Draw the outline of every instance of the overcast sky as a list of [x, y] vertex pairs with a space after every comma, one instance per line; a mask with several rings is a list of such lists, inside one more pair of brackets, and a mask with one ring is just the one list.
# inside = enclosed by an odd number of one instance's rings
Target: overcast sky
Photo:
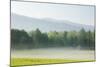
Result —
[[77, 23], [89, 25], [94, 25], [95, 15], [95, 6], [84, 6], [80, 5], [82, 6], [78, 5], [69, 5], [65, 4], [67, 5], [63, 4], [53, 4], [43, 3], [29, 2], [17, 2], [19, 1], [15, 2], [17, 1], [12, 1], [11, 4], [11, 12], [14, 13], [21, 15], [27, 16], [35, 18], [41, 18], [39, 19], [46, 18], [51, 18], [61, 20], [67, 20]]

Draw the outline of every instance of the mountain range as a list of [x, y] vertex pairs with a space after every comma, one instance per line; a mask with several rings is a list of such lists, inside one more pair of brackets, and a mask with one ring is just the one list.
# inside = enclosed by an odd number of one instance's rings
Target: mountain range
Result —
[[12, 13], [11, 14], [11, 28], [19, 29], [23, 29], [27, 31], [29, 31], [34, 30], [38, 28], [39, 29], [43, 32], [56, 31], [74, 31], [72, 30], [78, 31], [83, 28], [87, 31], [89, 30], [93, 31], [94, 30], [94, 26], [90, 25], [80, 24], [76, 23], [66, 20], [60, 20], [49, 18], [44, 18], [38, 19], [40, 18], [34, 18], [25, 16]]

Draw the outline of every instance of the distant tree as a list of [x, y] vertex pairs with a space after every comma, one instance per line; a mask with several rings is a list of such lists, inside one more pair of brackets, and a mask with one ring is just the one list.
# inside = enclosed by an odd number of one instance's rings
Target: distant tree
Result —
[[67, 39], [68, 32], [66, 31], [65, 30], [61, 36], [63, 37], [61, 37], [63, 45], [63, 46], [67, 46], [68, 38]]
[[[23, 30], [13, 29], [11, 31], [11, 41], [12, 47], [22, 46], [26, 46], [26, 44], [30, 44], [32, 43], [32, 39], [28, 34], [28, 33]], [[31, 45], [27, 45], [29, 46]]]
[[87, 41], [88, 43], [87, 38], [87, 36], [86, 31], [82, 28], [79, 33], [79, 39], [78, 37], [79, 43], [79, 44], [82, 48], [86, 48], [87, 46]]
[[47, 33], [42, 33], [41, 38], [41, 42], [45, 44], [49, 43], [48, 42], [48, 37]]
[[88, 40], [87, 47], [90, 49], [95, 49], [95, 33], [90, 31], [90, 30], [86, 33], [88, 34], [87, 37], [88, 37], [87, 42]]
[[92, 49], [95, 49], [95, 29], [92, 33]]
[[68, 43], [68, 45], [72, 47], [77, 47], [78, 46], [77, 42], [78, 44], [78, 39], [77, 32], [76, 31], [72, 31], [68, 33], [68, 39], [67, 37]]
[[40, 48], [45, 47], [77, 47], [79, 46], [84, 49], [95, 49], [95, 31], [92, 31], [88, 30], [90, 31], [85, 31], [83, 28], [79, 31], [68, 31], [60, 32], [54, 31], [45, 33], [41, 32], [38, 28], [36, 30], [32, 31], [29, 33], [28, 34], [25, 30], [11, 29], [11, 45], [12, 43], [11, 47], [25, 48], [26, 47], [31, 48], [35, 48], [42, 47]]
[[40, 30], [38, 29], [37, 28], [34, 35], [34, 39], [37, 44], [41, 42], [42, 36], [42, 34]]

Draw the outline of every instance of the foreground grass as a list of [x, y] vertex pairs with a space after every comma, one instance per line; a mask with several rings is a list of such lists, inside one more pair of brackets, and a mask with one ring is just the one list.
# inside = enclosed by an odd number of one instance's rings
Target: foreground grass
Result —
[[34, 65], [47, 64], [52, 64], [61, 63], [65, 63], [78, 62], [91, 62], [96, 60], [76, 60], [62, 59], [55, 59], [41, 58], [11, 58], [11, 66], [14, 67], [21, 66]]

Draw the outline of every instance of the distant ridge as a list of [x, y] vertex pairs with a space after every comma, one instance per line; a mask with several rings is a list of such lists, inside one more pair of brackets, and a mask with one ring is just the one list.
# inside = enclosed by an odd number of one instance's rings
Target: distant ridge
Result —
[[34, 30], [38, 28], [43, 32], [54, 31], [71, 31], [75, 30], [78, 31], [83, 28], [87, 31], [89, 30], [93, 31], [94, 30], [94, 26], [81, 24], [76, 23], [65, 20], [59, 20], [55, 19], [57, 20], [49, 18], [48, 19], [44, 18], [46, 19], [41, 19], [33, 18], [25, 16], [12, 13], [11, 16], [11, 28], [22, 29], [26, 30], [27, 31]]

